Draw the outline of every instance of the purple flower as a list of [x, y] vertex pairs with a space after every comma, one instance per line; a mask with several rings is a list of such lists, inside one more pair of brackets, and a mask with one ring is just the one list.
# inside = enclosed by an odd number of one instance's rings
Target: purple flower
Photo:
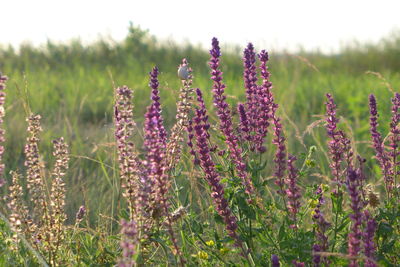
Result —
[[287, 185], [286, 195], [288, 199], [287, 205], [290, 216], [294, 223], [295, 226], [296, 224], [296, 216], [299, 211], [300, 206], [300, 202], [299, 199], [301, 198], [300, 189], [297, 184], [298, 174], [298, 170], [295, 168], [294, 163], [296, 161], [296, 157], [292, 155], [289, 155], [288, 158], [287, 162], [288, 166], [288, 178], [284, 181]]
[[86, 209], [85, 206], [82, 205], [78, 210], [78, 212], [76, 214], [76, 221], [78, 222], [82, 220], [86, 213]]
[[210, 137], [207, 131], [209, 127], [208, 118], [202, 97], [201, 92], [198, 88], [196, 91], [200, 107], [196, 108], [194, 120], [193, 118], [197, 150], [199, 155], [200, 165], [204, 172], [208, 183], [211, 188], [211, 194], [216, 210], [223, 219], [229, 235], [234, 239], [237, 246], [242, 247], [242, 243], [236, 232], [237, 227], [237, 219], [232, 213], [228, 205], [228, 202], [224, 196], [224, 187], [220, 182], [220, 178], [215, 168], [215, 165], [210, 154], [209, 137]]
[[321, 251], [321, 249], [320, 245], [316, 244], [314, 244], [313, 247], [313, 266], [316, 267], [317, 267], [321, 266], [321, 257], [318, 253], [322, 252]]
[[[141, 225], [146, 225], [142, 221], [144, 217], [148, 217], [145, 211], [149, 210], [149, 202], [150, 186], [147, 177], [143, 169], [143, 164], [136, 154], [136, 148], [131, 139], [132, 139], [136, 125], [133, 119], [133, 106], [132, 101], [133, 95], [133, 91], [125, 85], [115, 90], [115, 103], [114, 110], [115, 132], [115, 138], [117, 146], [119, 169], [121, 181], [121, 185], [124, 190], [123, 195], [127, 200], [130, 209], [131, 215]], [[141, 179], [141, 183], [137, 183], [137, 179]]]
[[272, 267], [280, 267], [279, 257], [276, 255], [274, 253], [271, 257], [271, 259]]
[[[6, 82], [8, 79], [5, 75], [4, 77], [0, 71], [0, 126], [3, 122], [3, 119], [5, 115], [5, 109], [4, 107], [6, 94], [4, 91], [6, 88]], [[0, 175], [4, 175], [3, 174], [5, 166], [2, 162], [2, 158], [4, 151], [4, 146], [0, 146]], [[5, 140], [5, 130], [1, 128], [0, 129], [0, 142], [4, 142]], [[0, 179], [0, 184], [1, 184], [1, 180]]]
[[[161, 106], [159, 101], [160, 99], [158, 89], [159, 82], [158, 81], [158, 68], [155, 66], [150, 74], [150, 81], [149, 85], [152, 89], [151, 96], [152, 102], [148, 108], [145, 117], [145, 123], [144, 128], [145, 132], [144, 137], [144, 146], [147, 152], [147, 163], [148, 175], [150, 179], [149, 184], [152, 189], [152, 200], [159, 204], [160, 198], [163, 198], [167, 191], [167, 185], [168, 183], [166, 174], [164, 172], [165, 164], [164, 160], [166, 149], [166, 132], [163, 123], [163, 119], [161, 113]], [[157, 207], [153, 207], [153, 209], [158, 209]]]
[[242, 136], [243, 139], [249, 141], [251, 140], [250, 130], [249, 126], [249, 122], [244, 105], [240, 103], [239, 105], [238, 103], [238, 110], [240, 121], [240, 132]]
[[[398, 125], [399, 125], [400, 121], [400, 94], [396, 93], [392, 99], [392, 107], [391, 109], [392, 117], [390, 125], [390, 133], [391, 133], [389, 138], [390, 142], [389, 146], [390, 148], [388, 155], [392, 162], [391, 166], [392, 168], [391, 173], [395, 178], [400, 173], [396, 170], [400, 163], [398, 157], [400, 154], [399, 150], [400, 134], [400, 129]], [[396, 185], [396, 182], [393, 178], [393, 180], [394, 186]]]
[[330, 139], [328, 142], [329, 152], [331, 159], [330, 165], [333, 177], [334, 182], [340, 185], [343, 181], [341, 174], [341, 162], [342, 164], [344, 150], [342, 145], [344, 133], [337, 129], [337, 124], [339, 120], [336, 115], [336, 109], [337, 107], [331, 94], [326, 94], [327, 99], [326, 106], [326, 128], [328, 136]]
[[225, 86], [222, 82], [222, 73], [219, 69], [219, 58], [221, 54], [218, 40], [215, 38], [212, 39], [212, 49], [210, 50], [211, 58], [209, 63], [213, 82], [213, 89], [212, 89], [214, 100], [214, 104], [217, 109], [217, 114], [220, 120], [220, 128], [226, 139], [226, 143], [228, 147], [239, 176], [241, 178], [246, 190], [246, 193], [253, 197], [255, 192], [253, 184], [249, 175], [247, 172], [246, 167], [242, 155], [242, 150], [238, 144], [238, 140], [233, 131], [232, 118], [230, 109], [224, 94]]
[[188, 134], [188, 139], [187, 144], [189, 148], [190, 151], [188, 152], [194, 157], [193, 162], [196, 165], [200, 164], [199, 163], [198, 156], [194, 147], [193, 142], [194, 135], [193, 130], [193, 123], [191, 119], [190, 121], [189, 119], [187, 128]]
[[145, 115], [145, 140], [144, 144], [147, 151], [147, 163], [149, 182], [151, 189], [152, 218], [158, 219], [162, 216], [166, 216], [166, 225], [172, 242], [174, 247], [174, 254], [178, 255], [182, 264], [184, 261], [176, 239], [175, 234], [172, 228], [172, 220], [169, 211], [168, 194], [170, 183], [167, 172], [166, 153], [166, 139], [167, 135], [163, 123], [163, 119], [161, 115], [161, 106], [159, 102], [158, 89], [158, 82], [157, 78], [158, 70], [155, 66], [150, 74], [150, 85], [152, 88], [152, 103], [149, 107]]
[[138, 234], [137, 225], [135, 221], [129, 221], [122, 220], [121, 223], [121, 229], [122, 239], [120, 243], [121, 249], [122, 247], [122, 258], [119, 260], [118, 265], [120, 267], [130, 267], [134, 266], [135, 262], [134, 263], [133, 257], [136, 253], [136, 248], [138, 240]]
[[257, 112], [256, 129], [256, 133], [254, 139], [255, 146], [258, 152], [262, 153], [266, 151], [265, 145], [263, 147], [264, 140], [267, 134], [268, 128], [270, 124], [269, 120], [274, 117], [276, 109], [273, 109], [274, 101], [273, 95], [271, 91], [272, 87], [272, 84], [269, 79], [270, 78], [270, 74], [268, 70], [267, 63], [269, 58], [268, 53], [264, 50], [262, 50], [259, 57], [261, 63], [260, 68], [261, 76], [263, 80], [262, 85], [257, 87], [257, 104], [259, 107]]
[[[322, 187], [318, 186], [316, 193], [318, 200], [318, 202], [314, 210], [313, 219], [316, 231], [316, 242], [313, 246], [313, 251], [318, 252], [324, 252], [328, 250], [328, 237], [326, 233], [331, 224], [326, 221], [324, 216], [321, 211], [321, 207], [325, 202], [323, 195]], [[313, 255], [314, 266], [319, 266], [316, 262], [321, 263], [321, 256], [317, 254]], [[322, 257], [322, 262], [327, 263], [324, 265], [328, 265], [328, 261], [327, 261], [326, 257]]]
[[375, 256], [375, 249], [374, 236], [377, 229], [377, 223], [371, 216], [367, 210], [364, 213], [366, 226], [363, 234], [364, 254], [367, 258], [365, 262], [365, 266], [368, 267], [377, 267], [378, 265], [374, 262]]
[[154, 114], [158, 122], [157, 128], [158, 128], [160, 138], [163, 143], [166, 143], [167, 135], [167, 133], [164, 127], [163, 122], [161, 115], [161, 105], [159, 101], [160, 100], [159, 91], [158, 86], [159, 88], [159, 83], [158, 78], [159, 72], [157, 67], [154, 67], [150, 73], [149, 72], [150, 78], [149, 86], [152, 88], [151, 97], [154, 108]]
[[370, 115], [370, 130], [374, 149], [376, 153], [376, 157], [381, 167], [385, 182], [386, 190], [389, 197], [393, 187], [393, 180], [392, 165], [389, 159], [389, 157], [384, 148], [384, 144], [383, 144], [381, 135], [377, 129], [378, 125], [378, 116], [377, 105], [375, 97], [372, 93], [369, 97]]
[[258, 108], [257, 83], [256, 85], [257, 80], [256, 65], [255, 66], [256, 60], [256, 55], [254, 51], [254, 47], [250, 42], [246, 48], [245, 47], [243, 59], [244, 71], [243, 73], [244, 83], [246, 90], [246, 99], [247, 97], [246, 106], [247, 116], [249, 124], [249, 130], [247, 138], [252, 139], [250, 132], [255, 132], [256, 130], [256, 121]]
[[[285, 139], [282, 132], [282, 125], [280, 122], [280, 118], [274, 115], [273, 119], [274, 127], [274, 138], [271, 142], [277, 147], [276, 149], [274, 161], [275, 165], [275, 169], [274, 173], [275, 181], [274, 183], [279, 187], [278, 194], [285, 195], [286, 193], [284, 186], [284, 178], [286, 167], [286, 152]], [[272, 109], [276, 110], [278, 108], [278, 104], [274, 104]]]
[[297, 260], [293, 260], [292, 262], [293, 266], [298, 267], [304, 267], [305, 265], [305, 263], [296, 261]]
[[[349, 217], [352, 221], [352, 224], [350, 232], [348, 235], [348, 253], [350, 257], [356, 257], [359, 255], [361, 248], [361, 236], [362, 238], [361, 228], [363, 215], [362, 211], [363, 205], [361, 198], [360, 192], [363, 188], [360, 188], [361, 178], [360, 180], [361, 174], [360, 169], [355, 170], [351, 168], [348, 171], [346, 183], [350, 197], [350, 205], [352, 212]], [[358, 266], [357, 259], [352, 259], [349, 266], [352, 267]]]

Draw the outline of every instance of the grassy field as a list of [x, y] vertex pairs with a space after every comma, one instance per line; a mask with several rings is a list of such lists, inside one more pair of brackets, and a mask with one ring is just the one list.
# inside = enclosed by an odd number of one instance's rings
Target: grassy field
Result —
[[[176, 105], [181, 84], [176, 72], [182, 58], [187, 58], [193, 70], [194, 80], [193, 87], [202, 89], [212, 122], [216, 122], [217, 118], [213, 109], [211, 92], [212, 84], [207, 63], [209, 56], [208, 51], [188, 44], [182, 45], [159, 41], [149, 33], [132, 26], [125, 40], [119, 43], [100, 41], [85, 47], [78, 40], [67, 44], [55, 44], [50, 41], [40, 48], [24, 45], [17, 51], [0, 45], [0, 71], [8, 77], [5, 125], [6, 137], [4, 157], [6, 180], [11, 181], [9, 170], [24, 169], [24, 148], [27, 124], [25, 119], [30, 112], [41, 115], [43, 131], [41, 136], [40, 151], [47, 166], [52, 166], [54, 160], [51, 155], [52, 139], [63, 136], [70, 146], [71, 156], [70, 167], [65, 179], [67, 191], [66, 208], [69, 224], [73, 224], [76, 211], [83, 204], [89, 209], [88, 224], [93, 227], [99, 226], [110, 217], [116, 219], [118, 214], [124, 211], [118, 179], [113, 120], [114, 87], [126, 85], [134, 90], [134, 117], [139, 129], [135, 137], [138, 148], [142, 151], [144, 114], [150, 102], [150, 90], [148, 86], [148, 73], [155, 64], [160, 68], [160, 94], [166, 128], [170, 130], [175, 121]], [[329, 173], [326, 142], [326, 131], [323, 123], [309, 127], [314, 122], [322, 119], [325, 112], [326, 93], [332, 93], [338, 106], [338, 114], [344, 118], [340, 124], [356, 142], [356, 150], [367, 159], [367, 174], [371, 184], [380, 184], [380, 170], [373, 161], [374, 152], [370, 144], [368, 95], [373, 92], [377, 97], [381, 123], [380, 130], [386, 135], [389, 130], [391, 90], [397, 91], [400, 86], [400, 36], [393, 35], [377, 44], [354, 44], [335, 55], [301, 52], [295, 54], [271, 51], [269, 65], [275, 98], [280, 107], [278, 113], [283, 122], [288, 151], [300, 157], [307, 154], [311, 146], [317, 146], [315, 158], [322, 173]], [[227, 48], [223, 47], [221, 67], [227, 87], [228, 101], [235, 109], [239, 102], [245, 102], [245, 90], [243, 84], [242, 48]], [[264, 176], [272, 176], [274, 146], [269, 146], [265, 155], [267, 167], [263, 171]], [[185, 154], [183, 162], [190, 166], [180, 174], [180, 181], [187, 187], [185, 178], [191, 167], [189, 155]], [[104, 225], [111, 234], [118, 230], [117, 224], [111, 222]], [[302, 183], [312, 182], [315, 177], [308, 176]], [[1, 193], [7, 195], [7, 189], [3, 186]], [[268, 48], [256, 47], [257, 51]], [[383, 192], [383, 186], [376, 189]]]

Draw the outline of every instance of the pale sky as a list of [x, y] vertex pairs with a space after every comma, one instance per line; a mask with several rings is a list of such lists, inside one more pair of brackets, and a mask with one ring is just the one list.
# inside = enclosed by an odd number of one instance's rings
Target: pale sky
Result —
[[56, 41], [65, 41], [78, 37], [86, 43], [94, 40], [101, 36], [110, 36], [117, 41], [125, 38], [130, 20], [144, 29], [149, 29], [151, 33], [162, 38], [170, 38], [179, 42], [185, 40], [195, 44], [199, 43], [208, 48], [212, 37], [217, 36], [222, 43], [234, 43], [243, 46], [250, 41], [267, 49], [280, 49], [284, 48], [294, 51], [300, 46], [310, 50], [318, 48], [325, 52], [337, 51], [342, 45], [353, 40], [376, 42], [396, 29], [400, 31], [400, 0], [337, 0], [333, 1], [317, 0], [248, 0], [242, 1], [232, 0], [228, 1], [208, 0], [187, 1], [173, 0], [117, 0], [109, 1], [95, 0], [0, 0], [0, 43], [17, 45], [25, 41], [38, 45], [49, 39]]

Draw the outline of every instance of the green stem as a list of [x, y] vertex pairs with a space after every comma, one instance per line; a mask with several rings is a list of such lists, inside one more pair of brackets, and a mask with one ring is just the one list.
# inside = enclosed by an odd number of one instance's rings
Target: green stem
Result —
[[[339, 210], [339, 205], [341, 205], [342, 200], [343, 199], [338, 197], [336, 201], [336, 209], [335, 216], [334, 233], [334, 243], [333, 241], [331, 252], [334, 252], [335, 247], [337, 239], [338, 224]], [[339, 193], [339, 186], [338, 184], [337, 189], [338, 195]], [[332, 204], [333, 205], [334, 205], [333, 201]]]

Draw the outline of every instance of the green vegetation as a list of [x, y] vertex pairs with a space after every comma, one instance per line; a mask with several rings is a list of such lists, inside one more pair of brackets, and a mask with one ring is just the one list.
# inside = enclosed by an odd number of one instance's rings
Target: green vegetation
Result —
[[[216, 122], [217, 118], [213, 109], [211, 91], [212, 84], [207, 63], [209, 56], [208, 51], [189, 44], [179, 45], [172, 42], [161, 42], [147, 31], [131, 26], [125, 41], [118, 43], [102, 40], [87, 46], [82, 45], [79, 41], [72, 41], [68, 44], [55, 44], [50, 41], [41, 48], [24, 45], [17, 50], [0, 46], [0, 71], [9, 77], [7, 85], [6, 115], [4, 125], [6, 132], [5, 151], [3, 161], [6, 166], [6, 181], [11, 182], [10, 170], [24, 169], [24, 146], [26, 138], [26, 118], [30, 111], [41, 115], [43, 132], [41, 136], [40, 151], [47, 166], [52, 166], [54, 159], [51, 155], [52, 147], [51, 140], [63, 136], [70, 147], [71, 158], [69, 170], [66, 177], [66, 208], [69, 224], [73, 224], [78, 207], [85, 204], [89, 212], [86, 225], [100, 230], [92, 236], [81, 234], [82, 246], [93, 250], [87, 250], [87, 259], [91, 257], [99, 265], [109, 263], [108, 254], [116, 253], [117, 248], [103, 243], [102, 230], [115, 235], [119, 229], [118, 215], [125, 216], [117, 169], [113, 119], [114, 87], [126, 85], [134, 90], [134, 115], [138, 130], [137, 138], [138, 149], [142, 150], [142, 127], [146, 108], [150, 103], [150, 90], [148, 86], [148, 73], [155, 64], [160, 68], [160, 94], [166, 128], [170, 130], [175, 122], [176, 104], [181, 84], [176, 72], [182, 58], [186, 58], [193, 69], [194, 79], [193, 87], [201, 88], [212, 121]], [[311, 146], [317, 146], [314, 158], [322, 173], [329, 173], [324, 123], [309, 127], [314, 122], [322, 119], [325, 112], [325, 93], [332, 93], [338, 106], [338, 113], [344, 117], [340, 126], [356, 140], [357, 151], [368, 159], [366, 169], [370, 184], [380, 184], [380, 171], [373, 159], [374, 152], [370, 146], [368, 96], [372, 92], [377, 96], [381, 124], [379, 129], [386, 135], [389, 130], [391, 90], [400, 91], [400, 35], [394, 35], [376, 44], [371, 45], [363, 44], [350, 46], [337, 55], [327, 55], [303, 52], [292, 54], [281, 52], [270, 52], [269, 70], [276, 102], [280, 105], [278, 113], [282, 119], [288, 148], [292, 154], [298, 155], [304, 160]], [[238, 102], [245, 102], [241, 48], [231, 48], [228, 52], [223, 51], [221, 68], [224, 73], [224, 81], [227, 86], [228, 102], [236, 108]], [[269, 160], [264, 171], [266, 175], [271, 175], [275, 148], [270, 146], [265, 157]], [[186, 155], [183, 162], [191, 166], [191, 155]], [[7, 185], [0, 190], [2, 195], [7, 195]], [[5, 258], [0, 258], [0, 265], [5, 264]], [[0, 230], [7, 227], [0, 221]], [[0, 242], [0, 251], [4, 250], [4, 244]], [[179, 177], [185, 176], [189, 166]], [[316, 179], [311, 176], [304, 179]], [[190, 186], [184, 182], [182, 186]]]

